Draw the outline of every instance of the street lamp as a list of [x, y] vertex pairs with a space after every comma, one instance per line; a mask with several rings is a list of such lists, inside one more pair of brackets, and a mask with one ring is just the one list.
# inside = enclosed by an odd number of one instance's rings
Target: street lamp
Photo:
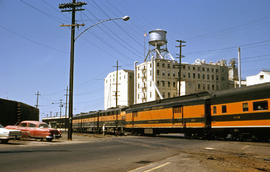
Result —
[[123, 16], [125, 17], [115, 18], [111, 18], [99, 21], [99, 22], [90, 26], [80, 33], [79, 33], [77, 37], [74, 38], [75, 32], [75, 17], [73, 17], [72, 22], [71, 39], [71, 44], [70, 61], [70, 70], [69, 87], [69, 118], [68, 135], [68, 140], [72, 140], [72, 128], [73, 110], [73, 87], [74, 63], [74, 46], [75, 40], [77, 40], [80, 36], [91, 28], [99, 24], [109, 21], [115, 20], [119, 20], [121, 19], [125, 21], [129, 20], [131, 18], [128, 16]]
[[84, 33], [90, 29], [91, 28], [97, 25], [108, 21], [117, 20], [121, 19], [125, 21], [127, 21], [131, 18], [129, 16], [125, 16], [123, 17], [115, 18], [111, 18], [99, 21], [99, 22], [95, 24], [90, 26], [80, 33], [79, 34], [75, 39], [76, 40]]

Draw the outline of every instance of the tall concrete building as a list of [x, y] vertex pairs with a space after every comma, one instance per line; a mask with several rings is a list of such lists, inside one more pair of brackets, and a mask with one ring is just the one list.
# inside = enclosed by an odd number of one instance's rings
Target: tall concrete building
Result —
[[[112, 72], [108, 74], [106, 78], [104, 80], [104, 108], [106, 111], [106, 109], [118, 106], [128, 106], [133, 104], [134, 96], [133, 97], [134, 83], [134, 71], [130, 70], [119, 70], [118, 73], [118, 78], [117, 75], [117, 71]], [[117, 90], [117, 103], [116, 100], [116, 86], [118, 87]]]
[[[237, 73], [237, 69], [235, 66], [235, 61], [231, 61], [229, 67], [224, 59], [214, 63], [206, 63], [205, 60], [201, 60], [197, 59], [194, 64], [181, 64], [181, 84], [179, 84], [179, 65], [169, 52], [167, 48], [166, 31], [158, 29], [149, 32], [149, 50], [143, 63], [134, 66], [135, 74], [135, 85], [134, 94], [135, 95], [134, 103], [141, 103], [160, 99], [174, 97], [180, 95], [184, 95], [205, 91], [212, 91], [226, 89], [230, 88], [234, 86], [233, 82], [238, 79]], [[179, 86], [180, 88], [180, 94], [179, 93]]]
[[[178, 96], [179, 92], [179, 86], [178, 77], [179, 69], [177, 68], [178, 64], [176, 61], [172, 60], [155, 58], [150, 61], [145, 62], [140, 64], [136, 66], [136, 89], [134, 92], [137, 94], [135, 102], [140, 103], [156, 100], [163, 98], [168, 98]], [[230, 75], [235, 68], [236, 67], [228, 66], [225, 61], [220, 61], [216, 63], [207, 63], [203, 60], [196, 60], [195, 64], [182, 64], [181, 77], [181, 95], [185, 95], [205, 91], [213, 91], [227, 89], [233, 87], [232, 82]], [[235, 77], [236, 80], [239, 77]]]

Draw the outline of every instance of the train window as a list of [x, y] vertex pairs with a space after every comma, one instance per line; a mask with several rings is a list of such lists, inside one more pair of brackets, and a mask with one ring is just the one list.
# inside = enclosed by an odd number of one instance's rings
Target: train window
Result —
[[222, 105], [222, 113], [227, 113], [227, 109], [226, 105]]
[[248, 111], [248, 103], [244, 103], [242, 104], [243, 112]]
[[217, 109], [215, 105], [213, 108], [213, 114], [216, 114], [217, 113]]
[[268, 110], [268, 101], [259, 101], [257, 102], [253, 102], [253, 109], [254, 111], [261, 110]]

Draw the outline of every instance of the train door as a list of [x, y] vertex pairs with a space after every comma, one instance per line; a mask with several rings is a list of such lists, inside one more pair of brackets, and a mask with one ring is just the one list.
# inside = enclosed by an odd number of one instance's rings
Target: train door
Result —
[[183, 122], [183, 106], [176, 106], [178, 107], [173, 107], [173, 111], [172, 122], [173, 125], [178, 124], [182, 124]]

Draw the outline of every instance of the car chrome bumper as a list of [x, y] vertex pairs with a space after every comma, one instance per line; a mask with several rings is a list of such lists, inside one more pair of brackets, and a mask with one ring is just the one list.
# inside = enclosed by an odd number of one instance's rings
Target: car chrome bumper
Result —
[[59, 135], [46, 136], [46, 139], [57, 139], [62, 137], [61, 134], [57, 134]]

